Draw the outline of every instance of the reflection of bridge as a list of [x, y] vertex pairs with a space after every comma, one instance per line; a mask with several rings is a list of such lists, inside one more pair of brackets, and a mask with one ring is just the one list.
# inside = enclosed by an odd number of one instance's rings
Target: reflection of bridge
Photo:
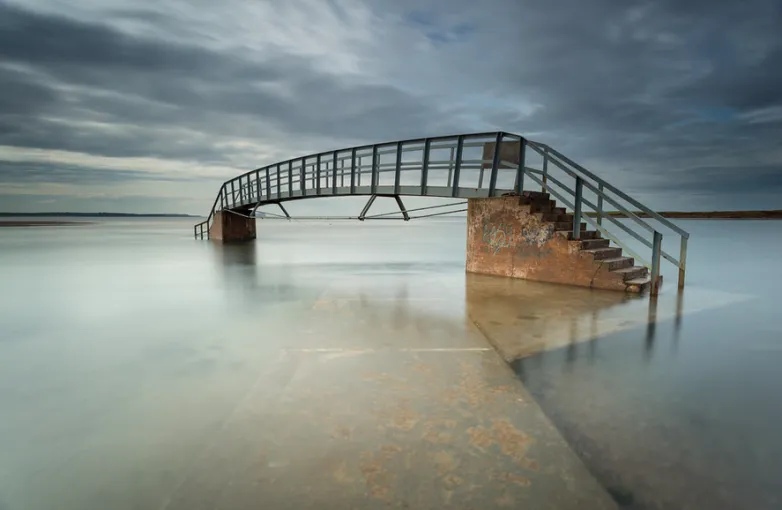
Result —
[[[253, 170], [223, 183], [206, 221], [195, 226], [195, 237], [232, 241], [255, 239], [255, 214], [260, 205], [278, 205], [286, 218], [291, 218], [282, 204], [286, 201], [333, 196], [369, 196], [368, 202], [356, 219], [411, 219], [410, 212], [443, 207], [447, 210], [417, 217], [464, 211], [463, 202], [406, 210], [401, 196], [421, 196], [468, 200], [468, 271], [589, 286], [640, 291], [650, 286], [655, 293], [660, 282], [660, 259], [667, 260], [679, 268], [679, 286], [683, 287], [688, 233], [552, 148], [503, 131], [407, 140], [348, 148], [300, 157]], [[376, 197], [394, 197], [400, 213], [367, 215]], [[663, 231], [680, 238], [678, 258], [662, 249]], [[546, 193], [524, 191], [527, 178]], [[630, 220], [603, 213], [605, 203]], [[487, 239], [486, 232], [502, 232], [503, 242], [497, 243], [494, 234]], [[557, 207], [551, 195], [564, 207]], [[644, 213], [643, 219], [632, 211]], [[587, 222], [594, 230], [586, 230]]]

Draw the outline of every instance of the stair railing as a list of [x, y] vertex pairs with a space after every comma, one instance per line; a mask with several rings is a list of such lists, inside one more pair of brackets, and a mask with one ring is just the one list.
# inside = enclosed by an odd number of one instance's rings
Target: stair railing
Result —
[[[664, 259], [679, 268], [678, 287], [683, 288], [685, 279], [688, 233], [670, 221], [586, 169], [558, 151], [545, 144], [526, 140], [526, 146], [542, 157], [542, 168], [532, 168], [524, 161], [524, 174], [540, 185], [542, 190], [549, 193], [564, 205], [573, 211], [573, 239], [580, 239], [580, 225], [582, 220], [589, 224], [651, 271], [651, 291], [654, 296], [659, 292], [660, 261]], [[606, 228], [606, 220], [651, 250], [651, 258], [642, 257], [625, 242]], [[663, 234], [659, 225], [663, 226], [679, 237], [679, 259], [662, 249]], [[571, 187], [553, 176], [550, 171], [551, 164], [575, 180]], [[584, 188], [593, 192], [597, 198], [596, 204], [584, 197]], [[617, 211], [605, 211], [604, 203], [611, 204]], [[512, 167], [512, 163], [503, 160], [503, 166]], [[584, 206], [592, 209], [592, 214], [585, 213]], [[623, 217], [632, 221], [622, 222]]]

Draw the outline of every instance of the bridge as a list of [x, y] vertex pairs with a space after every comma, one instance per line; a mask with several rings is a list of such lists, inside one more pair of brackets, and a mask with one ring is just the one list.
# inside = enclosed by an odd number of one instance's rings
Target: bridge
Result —
[[[288, 201], [337, 196], [368, 196], [367, 203], [355, 219], [410, 219], [468, 211], [467, 271], [471, 272], [624, 291], [658, 293], [662, 280], [660, 263], [665, 260], [678, 268], [678, 288], [684, 286], [689, 233], [548, 145], [508, 132], [490, 132], [405, 140], [353, 147], [298, 157], [246, 172], [222, 184], [206, 220], [194, 226], [194, 236], [226, 242], [255, 240], [258, 208], [269, 204], [280, 208], [281, 215], [266, 213], [264, 217], [291, 218], [283, 204]], [[406, 210], [403, 196], [434, 197], [464, 200]], [[399, 213], [369, 214], [376, 197], [391, 197], [396, 201]], [[664, 235], [672, 239], [677, 256], [663, 248]], [[415, 212], [442, 208], [439, 212], [411, 215]]]

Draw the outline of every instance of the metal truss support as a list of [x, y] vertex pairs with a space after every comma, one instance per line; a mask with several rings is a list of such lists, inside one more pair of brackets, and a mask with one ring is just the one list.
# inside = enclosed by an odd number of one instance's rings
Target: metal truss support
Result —
[[[292, 219], [288, 212], [287, 211], [284, 207], [281, 202], [277, 202], [276, 204], [277, 204], [284, 214], [285, 215], [285, 219], [290, 220]], [[259, 201], [252, 210], [249, 215], [249, 217], [256, 217], [256, 215], [257, 209], [262, 205]], [[267, 204], [262, 204], [265, 205]]]
[[366, 214], [367, 213], [377, 197], [376, 195], [371, 195], [368, 201], [360, 214], [358, 218], [360, 221], [364, 221]]
[[404, 220], [405, 221], [409, 221], [410, 217], [399, 195], [394, 195], [395, 200], [403, 216]]
[[290, 220], [292, 218], [284, 207], [281, 202], [278, 202], [277, 204], [284, 214], [286, 218], [286, 219]]

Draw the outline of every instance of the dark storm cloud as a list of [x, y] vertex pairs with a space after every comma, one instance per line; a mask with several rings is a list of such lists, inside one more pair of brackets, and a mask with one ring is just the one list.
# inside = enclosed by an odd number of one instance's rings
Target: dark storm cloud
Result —
[[[314, 71], [307, 58], [273, 56], [257, 61], [237, 53], [221, 53], [169, 42], [141, 40], [107, 28], [66, 18], [33, 13], [0, 3], [0, 59], [27, 68], [28, 73], [16, 72], [13, 82], [0, 81], [1, 96], [13, 89], [18, 95], [15, 108], [4, 109], [0, 125], [0, 143], [8, 145], [60, 149], [117, 157], [143, 156], [195, 159], [204, 162], [226, 161], [223, 154], [196, 136], [191, 140], [162, 140], [153, 129], [170, 127], [227, 137], [250, 137], [269, 128], [302, 135], [331, 135], [364, 140], [369, 131], [389, 139], [407, 136], [411, 129], [422, 131], [440, 117], [434, 107], [389, 85], [352, 84], [336, 75]], [[111, 131], [97, 125], [84, 125], [73, 128], [58, 119], [67, 119], [138, 126]], [[264, 86], [280, 86], [285, 93], [271, 93]], [[78, 88], [60, 92], [63, 83]]]
[[0, 184], [19, 184], [28, 185], [38, 183], [76, 184], [115, 184], [130, 181], [197, 181], [199, 178], [178, 175], [177, 177], [162, 174], [129, 170], [105, 169], [60, 163], [16, 162], [0, 160]]
[[[599, 174], [663, 193], [698, 189], [725, 192], [777, 189], [782, 167], [782, 1], [750, 0], [742, 2], [573, 0], [482, 3], [464, 0], [435, 0], [431, 2], [368, 0], [376, 17], [367, 20], [367, 30], [379, 40], [357, 48], [361, 65], [378, 73], [369, 80], [336, 72], [308, 57], [269, 45], [269, 51], [254, 51], [239, 43], [220, 51], [167, 35], [187, 31], [181, 12], [130, 7], [107, 12], [104, 24], [4, 4], [0, 1], [0, 145], [65, 150], [115, 157], [153, 157], [248, 168], [264, 164], [230, 145], [233, 140], [262, 140], [280, 149], [279, 159], [330, 147], [310, 145], [322, 139], [337, 146], [427, 135], [496, 128], [531, 135], [590, 165]], [[131, 35], [115, 27], [117, 19], [143, 22], [161, 37]], [[53, 173], [51, 179], [79, 179], [74, 168]], [[329, 2], [344, 21], [350, 18], [347, 4]], [[45, 180], [46, 166], [30, 173]], [[223, 34], [204, 34], [205, 39], [227, 37]], [[119, 173], [127, 181], [138, 176]]]

